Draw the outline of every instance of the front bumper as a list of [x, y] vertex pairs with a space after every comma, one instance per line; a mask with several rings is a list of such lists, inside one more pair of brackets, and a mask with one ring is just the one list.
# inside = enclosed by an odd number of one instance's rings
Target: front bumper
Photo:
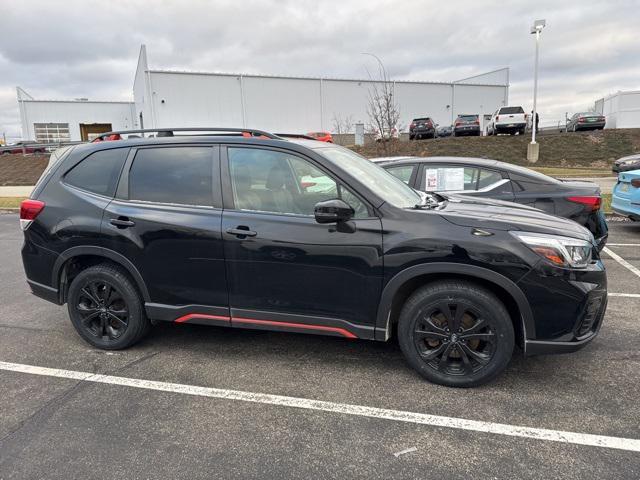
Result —
[[529, 272], [518, 284], [529, 300], [534, 320], [534, 331], [527, 330], [524, 345], [525, 356], [532, 355], [573, 352], [584, 347], [596, 337], [602, 325], [607, 305], [607, 280], [603, 263], [599, 260], [592, 263], [588, 268], [583, 270], [571, 269], [564, 269], [543, 265]]

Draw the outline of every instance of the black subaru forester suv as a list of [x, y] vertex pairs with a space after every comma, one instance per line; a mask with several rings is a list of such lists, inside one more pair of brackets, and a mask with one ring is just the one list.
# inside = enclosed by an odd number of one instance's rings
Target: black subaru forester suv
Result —
[[262, 131], [209, 129], [208, 135], [182, 135], [177, 129], [157, 132], [155, 138], [134, 138], [74, 146], [54, 157], [28, 200], [21, 205], [20, 219], [25, 238], [22, 254], [27, 278], [33, 293], [57, 304], [67, 303], [72, 323], [82, 339], [101, 349], [122, 349], [140, 340], [154, 322], [163, 321], [310, 333], [385, 341], [395, 334], [409, 364], [431, 382], [458, 387], [478, 386], [497, 376], [508, 364], [517, 343], [527, 355], [576, 351], [592, 340], [599, 330], [607, 303], [606, 274], [589, 231], [572, 221], [498, 201], [418, 193], [375, 164], [345, 148], [312, 140], [288, 141]]

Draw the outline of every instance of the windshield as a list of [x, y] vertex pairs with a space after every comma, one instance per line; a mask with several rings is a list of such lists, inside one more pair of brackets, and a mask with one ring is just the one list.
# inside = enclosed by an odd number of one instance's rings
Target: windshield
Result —
[[338, 166], [365, 184], [379, 195], [386, 202], [398, 208], [409, 208], [421, 203], [421, 196], [414, 190], [379, 166], [352, 151], [345, 148], [335, 146], [333, 147], [317, 149], [318, 152], [329, 159]]

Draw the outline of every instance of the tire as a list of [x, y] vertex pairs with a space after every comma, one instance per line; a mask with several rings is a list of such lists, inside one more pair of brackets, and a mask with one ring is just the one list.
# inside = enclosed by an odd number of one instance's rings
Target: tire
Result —
[[[493, 293], [478, 285], [467, 281], [447, 280], [426, 285], [414, 292], [405, 303], [400, 314], [398, 329], [398, 338], [401, 349], [408, 363], [419, 373], [430, 382], [451, 387], [474, 387], [487, 383], [499, 375], [507, 366], [512, 356], [514, 347], [514, 331], [511, 319], [504, 305]], [[460, 306], [461, 316], [456, 315]]]
[[409, 135], [409, 139], [410, 141], [414, 140], [414, 136], [413, 135]]
[[106, 350], [124, 349], [138, 342], [150, 330], [150, 323], [146, 316], [142, 299], [136, 287], [125, 271], [119, 267], [106, 263], [90, 267], [84, 270], [75, 277], [70, 286], [68, 296], [68, 312], [73, 325], [77, 332], [86, 342], [95, 347]]

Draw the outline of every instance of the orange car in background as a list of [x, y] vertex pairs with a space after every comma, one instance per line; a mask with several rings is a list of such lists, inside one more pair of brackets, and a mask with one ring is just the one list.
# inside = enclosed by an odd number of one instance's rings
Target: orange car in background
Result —
[[314, 138], [315, 140], [324, 142], [333, 143], [333, 139], [331, 133], [323, 131], [319, 131], [321, 132], [311, 132], [307, 133], [307, 135]]

